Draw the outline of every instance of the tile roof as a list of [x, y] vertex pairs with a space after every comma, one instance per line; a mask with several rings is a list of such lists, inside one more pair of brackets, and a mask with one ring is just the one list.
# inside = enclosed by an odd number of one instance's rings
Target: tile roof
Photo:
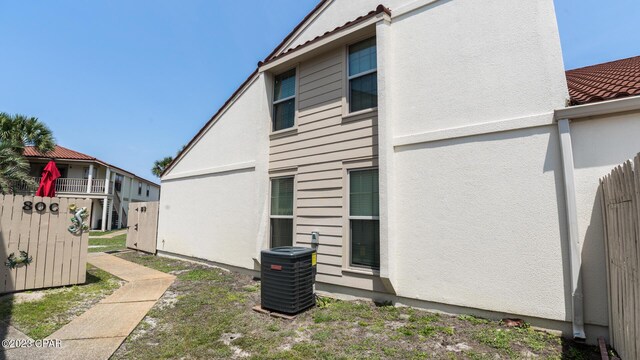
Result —
[[296, 46], [296, 47], [288, 49], [277, 55], [273, 55], [268, 57], [264, 62], [260, 62], [259, 66], [277, 59], [292, 52], [311, 44], [316, 42], [332, 34], [344, 29], [348, 28], [368, 19], [377, 15], [383, 12], [390, 16], [392, 11], [380, 4], [376, 8], [365, 15], [358, 17], [355, 19], [333, 29], [325, 32], [324, 34], [319, 35], [314, 38]]
[[26, 146], [23, 155], [26, 157], [40, 157], [60, 159], [77, 160], [97, 160], [96, 158], [61, 146], [56, 146], [54, 150], [45, 154], [38, 151], [32, 146]]
[[618, 98], [631, 96], [640, 95], [640, 56], [628, 58], [566, 71], [566, 76], [570, 98], [570, 105], [577, 105], [596, 102]]

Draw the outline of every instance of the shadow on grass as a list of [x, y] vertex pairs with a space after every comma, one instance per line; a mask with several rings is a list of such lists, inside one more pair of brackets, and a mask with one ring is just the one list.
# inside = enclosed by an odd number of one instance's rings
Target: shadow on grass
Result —
[[573, 360], [592, 360], [601, 359], [599, 348], [596, 346], [589, 345], [582, 343], [580, 343], [570, 339], [562, 338], [562, 359]]

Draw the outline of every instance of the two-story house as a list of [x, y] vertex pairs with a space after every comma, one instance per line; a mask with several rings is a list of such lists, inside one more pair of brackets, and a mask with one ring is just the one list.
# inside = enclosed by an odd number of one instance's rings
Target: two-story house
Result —
[[[38, 184], [44, 168], [50, 160], [54, 160], [62, 176], [56, 180], [56, 196], [63, 197], [79, 197], [92, 199], [91, 220], [90, 229], [110, 230], [127, 226], [127, 214], [129, 202], [152, 201], [159, 200], [160, 186], [153, 182], [142, 178], [130, 172], [90, 156], [58, 145], [54, 150], [46, 154], [39, 153], [34, 147], [27, 146], [23, 154], [29, 162], [31, 175]], [[23, 186], [17, 186], [14, 190], [21, 193], [32, 193], [37, 190]]]
[[[599, 216], [598, 179], [616, 164], [634, 156], [640, 134], [637, 120], [595, 120], [589, 104], [565, 109], [570, 100], [552, 0], [390, 0], [381, 5], [371, 0], [323, 0], [257, 67], [174, 160], [161, 177], [162, 188], [157, 245], [159, 254], [203, 261], [259, 275], [261, 249], [286, 245], [317, 247], [317, 289], [337, 294], [372, 298], [453, 313], [469, 313], [498, 319], [506, 315], [521, 317], [537, 326], [558, 329], [575, 338], [606, 336], [608, 321], [602, 224]], [[604, 104], [598, 111], [629, 111], [629, 106]], [[582, 87], [579, 73], [574, 74], [574, 91]], [[613, 136], [604, 143], [600, 133]]]

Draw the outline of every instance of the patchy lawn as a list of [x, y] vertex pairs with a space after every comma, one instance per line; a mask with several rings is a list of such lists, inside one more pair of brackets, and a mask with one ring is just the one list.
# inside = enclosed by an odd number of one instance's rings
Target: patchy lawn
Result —
[[278, 359], [399, 359], [448, 358], [481, 359], [538, 357], [549, 359], [598, 359], [598, 354], [593, 347], [582, 347], [552, 335], [529, 328], [508, 328], [497, 322], [464, 315], [458, 317], [427, 312], [410, 308], [379, 305], [364, 301], [344, 301], [322, 298], [317, 307], [301, 314], [293, 321], [274, 318], [254, 312], [250, 308], [259, 303], [260, 283], [247, 276], [177, 260], [133, 253], [125, 253], [117, 255], [127, 260], [162, 271], [176, 274], [178, 278], [114, 355], [113, 359], [142, 359], [173, 358], [196, 359], [225, 358]]
[[125, 250], [126, 248], [126, 234], [122, 234], [111, 238], [89, 238], [89, 252], [103, 252]]
[[122, 229], [114, 229], [116, 230], [100, 231], [96, 230], [92, 230], [89, 232], [89, 236], [101, 236], [110, 234], [117, 231], [124, 230]]
[[87, 284], [40, 290], [30, 291], [0, 296], [0, 320], [9, 323], [33, 339], [41, 339], [51, 334], [81, 314], [120, 287], [123, 282], [110, 274], [87, 264]]

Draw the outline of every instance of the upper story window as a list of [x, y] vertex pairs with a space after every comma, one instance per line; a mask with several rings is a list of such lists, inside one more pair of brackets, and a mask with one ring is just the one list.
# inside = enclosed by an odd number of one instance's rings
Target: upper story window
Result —
[[147, 185], [146, 190], [146, 197], [149, 197], [150, 195], [150, 185]]
[[[88, 179], [90, 167], [84, 167], [83, 170], [83, 179]], [[97, 177], [97, 168], [95, 167], [93, 167], [93, 172], [91, 173], [92, 179], [96, 179]]]
[[116, 174], [115, 177], [114, 186], [116, 191], [121, 191], [122, 189], [122, 184], [124, 180], [124, 176], [119, 174]]
[[140, 181], [138, 184], [138, 195], [142, 195], [142, 184]]
[[293, 127], [295, 122], [295, 106], [296, 72], [295, 68], [283, 73], [275, 76], [274, 83], [273, 110], [273, 131], [281, 130]]
[[349, 46], [348, 55], [348, 66], [349, 96], [348, 100], [349, 106], [349, 112], [354, 112], [377, 107], [377, 69], [376, 46], [376, 38], [373, 37]]

